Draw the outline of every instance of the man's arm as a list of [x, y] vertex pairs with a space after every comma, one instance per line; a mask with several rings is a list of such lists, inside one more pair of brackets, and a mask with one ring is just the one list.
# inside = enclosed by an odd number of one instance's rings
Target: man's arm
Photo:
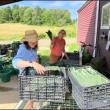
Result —
[[63, 51], [64, 55], [66, 58], [66, 59], [70, 59], [69, 58], [65, 50], [66, 42], [64, 39], [64, 47]]
[[65, 51], [65, 47], [63, 51], [65, 57], [67, 58], [65, 59], [69, 59], [69, 58], [66, 52]]
[[55, 38], [51, 40], [51, 48], [53, 48], [55, 44]]
[[48, 32], [46, 32], [51, 41], [52, 41], [52, 33], [49, 29]]

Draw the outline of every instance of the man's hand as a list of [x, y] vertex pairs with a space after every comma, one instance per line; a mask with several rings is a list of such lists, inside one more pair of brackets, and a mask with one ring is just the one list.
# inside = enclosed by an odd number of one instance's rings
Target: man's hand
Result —
[[52, 33], [49, 29], [48, 32], [46, 32], [48, 36], [50, 39], [51, 41], [52, 39]]
[[69, 60], [69, 58], [66, 52], [65, 53], [65, 49], [64, 47], [63, 53], [67, 60]]
[[32, 62], [32, 67], [36, 70], [38, 74], [44, 74], [45, 70], [45, 67], [41, 65], [36, 62]]
[[69, 59], [69, 58], [67, 54], [65, 52], [65, 56], [68, 61]]

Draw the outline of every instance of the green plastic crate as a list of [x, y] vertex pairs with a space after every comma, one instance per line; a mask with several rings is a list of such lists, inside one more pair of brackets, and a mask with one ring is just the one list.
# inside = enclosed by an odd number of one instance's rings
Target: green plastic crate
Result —
[[8, 64], [10, 65], [6, 65], [5, 64], [4, 69], [7, 68], [5, 69], [10, 69], [11, 71], [11, 73], [9, 73], [13, 76], [14, 75], [18, 75], [19, 74], [19, 70], [14, 68], [13, 68], [12, 64]]
[[0, 77], [2, 82], [9, 82], [11, 78], [11, 73], [12, 71], [8, 69], [6, 70], [1, 70], [0, 73]]
[[110, 104], [110, 80], [100, 73], [92, 68], [93, 67], [88, 66], [85, 66], [81, 67], [74, 67], [70, 69], [69, 76], [70, 79], [72, 84], [72, 93], [74, 98], [78, 105], [81, 109], [92, 109], [99, 108], [105, 106], [109, 106]]
[[84, 66], [86, 67], [75, 67], [71, 68], [71, 76], [75, 78], [79, 84], [83, 87], [87, 87], [99, 85], [104, 84], [110, 83], [110, 80], [101, 74], [97, 71], [93, 69], [93, 68], [89, 66]]

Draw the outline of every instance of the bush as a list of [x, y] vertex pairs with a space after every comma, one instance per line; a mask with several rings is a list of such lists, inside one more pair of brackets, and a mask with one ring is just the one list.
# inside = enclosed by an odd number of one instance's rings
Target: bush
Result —
[[4, 70], [0, 70], [0, 75], [2, 82], [9, 82], [11, 78], [11, 70], [7, 69], [2, 69]]
[[92, 56], [91, 57], [90, 53], [86, 52], [83, 53], [82, 61], [83, 65], [84, 65], [91, 62]]
[[12, 77], [8, 74], [4, 74], [1, 79], [3, 83], [4, 82], [9, 82], [11, 78]]
[[92, 67], [97, 70], [101, 71], [101, 70], [104, 66], [105, 68], [106, 62], [105, 58], [94, 58], [93, 60], [92, 58], [91, 65]]
[[9, 64], [4, 66], [4, 69], [9, 69], [11, 71], [10, 74], [11, 76], [16, 75], [20, 74], [19, 73], [19, 70], [14, 68], [13, 67], [11, 63]]
[[46, 34], [42, 34], [44, 33], [40, 34], [39, 35], [39, 39], [45, 39], [46, 38]]

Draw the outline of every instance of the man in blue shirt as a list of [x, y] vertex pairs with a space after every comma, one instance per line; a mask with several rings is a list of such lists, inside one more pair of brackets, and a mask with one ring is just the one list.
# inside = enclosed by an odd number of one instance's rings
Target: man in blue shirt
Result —
[[24, 68], [28, 67], [32, 67], [38, 72], [36, 73], [43, 74], [44, 74], [45, 69], [44, 66], [43, 66], [38, 63], [37, 62], [37, 51], [36, 53], [38, 46], [38, 35], [36, 31], [34, 30], [29, 30], [25, 32], [25, 35], [23, 39], [22, 40], [23, 43], [20, 45], [17, 53], [15, 57], [13, 58], [12, 63], [14, 67], [20, 70], [20, 74], [24, 69]]

